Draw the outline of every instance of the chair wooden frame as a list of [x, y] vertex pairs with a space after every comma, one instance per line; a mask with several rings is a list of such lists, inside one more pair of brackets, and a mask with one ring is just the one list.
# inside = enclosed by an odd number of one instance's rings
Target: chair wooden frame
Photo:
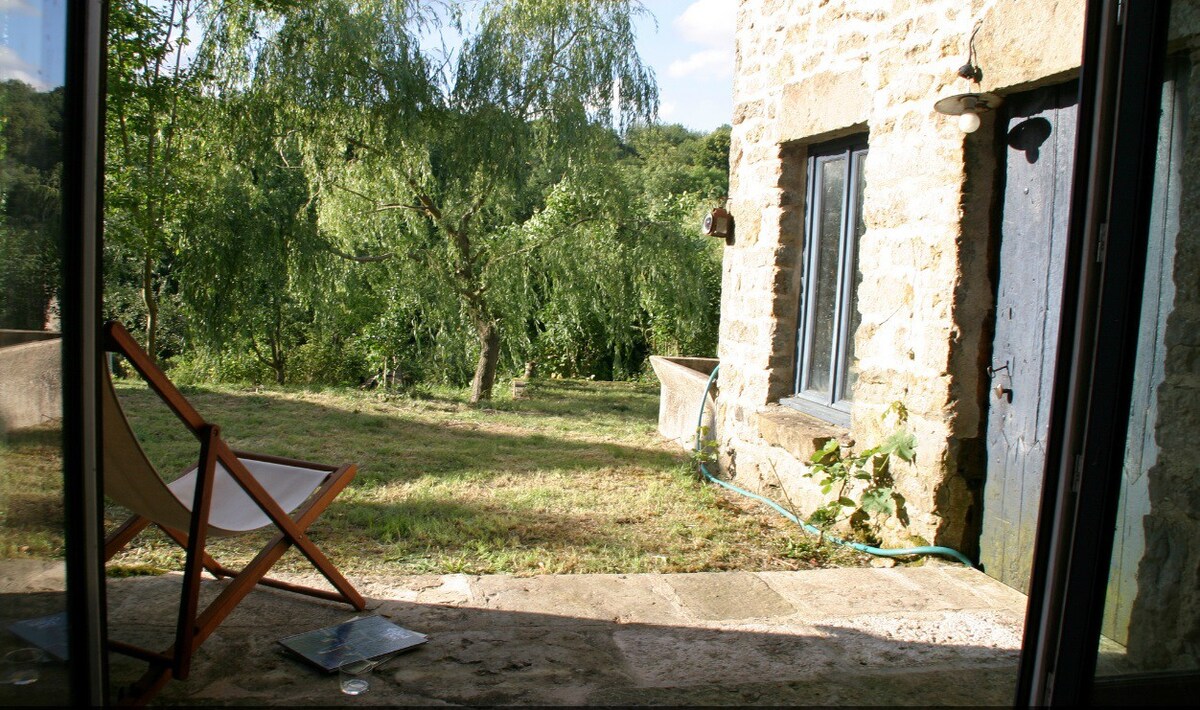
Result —
[[[171, 679], [187, 679], [194, 652], [253, 588], [259, 584], [350, 605], [359, 612], [365, 608], [365, 600], [306, 535], [307, 529], [357, 473], [355, 464], [334, 466], [232, 450], [221, 437], [219, 427], [206, 421], [159, 369], [119, 322], [108, 322], [103, 329], [104, 349], [123, 355], [159, 397], [199, 440], [200, 450], [189, 527], [186, 531], [174, 529], [136, 513], [106, 537], [103, 554], [106, 563], [149, 525], [154, 524], [186, 551], [183, 584], [174, 644], [159, 653], [133, 644], [109, 640], [110, 649], [150, 663], [150, 668], [136, 684], [127, 700], [136, 704], [145, 703]], [[280, 531], [240, 572], [221, 565], [205, 552], [217, 463], [222, 466]], [[241, 459], [330, 471], [322, 484], [289, 516], [243, 464]], [[336, 591], [305, 587], [265, 577], [269, 569], [291, 546], [297, 548], [333, 586]], [[198, 607], [201, 576], [205, 569], [218, 579], [231, 579], [218, 596], [201, 611]]]

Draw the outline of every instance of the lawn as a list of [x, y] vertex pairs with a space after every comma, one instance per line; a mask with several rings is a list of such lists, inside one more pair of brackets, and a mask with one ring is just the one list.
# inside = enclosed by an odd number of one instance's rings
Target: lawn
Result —
[[[357, 462], [359, 475], [309, 531], [313, 538], [347, 574], [469, 573], [473, 574], [610, 573], [793, 569], [862, 562], [856, 555], [817, 542], [769, 510], [697, 480], [685, 454], [656, 435], [657, 386], [648, 384], [549, 380], [531, 386], [525, 399], [511, 399], [504, 392], [486, 409], [469, 406], [463, 391], [444, 389], [405, 395], [349, 389], [243, 388], [216, 386], [186, 389], [186, 394], [205, 417], [221, 425], [224, 435], [236, 448], [332, 463]], [[147, 453], [162, 471], [179, 472], [196, 461], [197, 444], [143, 385], [120, 382], [119, 394]], [[25, 531], [18, 545], [11, 519], [0, 534], [0, 555], [55, 556], [62, 553], [53, 522], [43, 514], [58, 493], [44, 485], [41, 500], [8, 501]], [[145, 533], [109, 566], [116, 574], [178, 569], [183, 554], [161, 534]], [[11, 439], [0, 451], [0, 465], [7, 471], [55, 441], [51, 433]], [[214, 557], [233, 564], [246, 563], [266, 538], [249, 536], [209, 542]], [[284, 569], [304, 570], [308, 564], [293, 552], [281, 564]], [[106, 511], [109, 525], [117, 523], [125, 513], [113, 505]]]

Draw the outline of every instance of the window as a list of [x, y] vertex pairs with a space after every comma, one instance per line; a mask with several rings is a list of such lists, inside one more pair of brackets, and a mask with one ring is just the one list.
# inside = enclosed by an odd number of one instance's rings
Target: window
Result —
[[853, 337], [859, 323], [856, 295], [861, 279], [857, 264], [857, 246], [863, 231], [862, 213], [863, 165], [867, 152], [866, 135], [814, 147], [809, 153], [804, 247], [803, 282], [798, 322], [794, 396], [782, 402], [836, 424], [849, 425], [851, 396], [856, 374], [851, 370]]

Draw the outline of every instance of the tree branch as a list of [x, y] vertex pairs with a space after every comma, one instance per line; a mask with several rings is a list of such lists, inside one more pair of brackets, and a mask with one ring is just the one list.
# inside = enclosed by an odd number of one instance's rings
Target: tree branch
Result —
[[591, 216], [578, 219], [560, 230], [553, 236], [541, 241], [511, 252], [495, 256], [489, 259], [483, 268], [485, 270], [497, 262], [506, 259], [521, 255], [530, 253], [564, 237], [571, 233], [575, 228], [590, 222], [601, 221], [603, 217], [595, 216]]

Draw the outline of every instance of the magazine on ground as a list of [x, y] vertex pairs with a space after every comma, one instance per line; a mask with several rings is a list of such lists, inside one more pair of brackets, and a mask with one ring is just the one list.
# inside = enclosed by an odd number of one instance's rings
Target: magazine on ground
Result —
[[380, 659], [427, 642], [427, 635], [400, 627], [381, 615], [358, 618], [333, 626], [302, 633], [280, 639], [279, 643], [288, 650], [327, 672], [334, 672], [342, 663], [359, 658]]
[[67, 613], [64, 611], [38, 618], [17, 621], [8, 625], [8, 630], [19, 638], [47, 652], [59, 660], [68, 660], [68, 642]]

